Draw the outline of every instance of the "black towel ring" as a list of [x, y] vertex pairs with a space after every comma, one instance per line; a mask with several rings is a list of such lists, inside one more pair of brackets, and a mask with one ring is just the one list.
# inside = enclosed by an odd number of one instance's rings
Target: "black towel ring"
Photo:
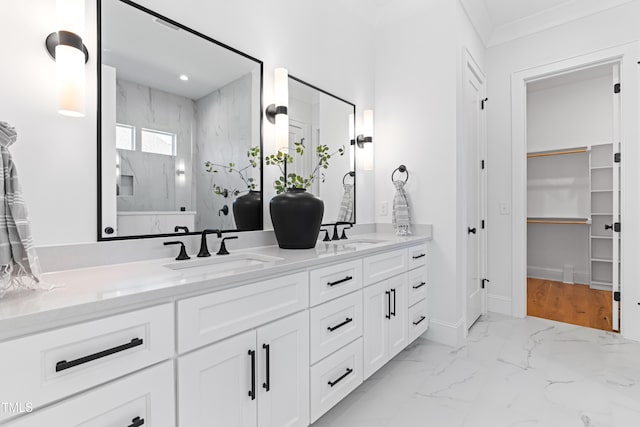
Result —
[[393, 171], [391, 178], [393, 183], [395, 181], [394, 176], [396, 172], [405, 173], [406, 173], [406, 178], [404, 179], [404, 183], [408, 183], [407, 182], [409, 178], [409, 173], [405, 165], [401, 165]]
[[348, 176], [355, 177], [355, 172], [353, 171], [349, 171], [351, 172], [347, 172], [343, 177], [343, 179], [342, 181], [344, 186], [346, 184], [345, 181]]

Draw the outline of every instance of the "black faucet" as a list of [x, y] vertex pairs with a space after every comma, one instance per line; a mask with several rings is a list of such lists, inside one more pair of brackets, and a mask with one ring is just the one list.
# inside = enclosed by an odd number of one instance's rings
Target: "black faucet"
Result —
[[208, 249], [206, 236], [209, 234], [216, 234], [218, 238], [222, 238], [222, 231], [218, 229], [204, 229], [201, 234], [201, 241], [200, 250], [197, 257], [207, 257], [211, 256], [211, 255]]
[[190, 231], [188, 227], [186, 226], [175, 226], [174, 228], [174, 232], [177, 233], [182, 230], [185, 233], [190, 233]]
[[324, 235], [323, 241], [326, 242], [331, 241], [330, 236], [329, 238], [329, 233], [327, 229], [322, 229], [319, 231], [323, 232], [324, 230], [325, 234], [325, 237]]
[[184, 243], [180, 241], [170, 241], [168, 242], [164, 242], [164, 246], [171, 245], [181, 245], [180, 251], [178, 256], [174, 259], [179, 260], [187, 260], [191, 258], [187, 255], [186, 249]]
[[347, 235], [346, 234], [346, 230], [349, 229], [350, 229], [354, 226], [350, 225], [348, 227], [344, 227], [342, 230], [342, 234], [340, 238], [342, 240], [348, 239]]
[[[321, 224], [321, 226], [333, 226], [333, 234], [331, 240], [334, 241], [347, 238], [343, 230], [343, 236], [345, 237], [340, 237], [338, 233], [338, 226], [341, 225], [347, 225], [352, 226], [352, 223], [349, 222], [339, 221], [338, 222], [326, 224]], [[347, 227], [350, 228], [352, 227]], [[325, 238], [327, 237], [326, 235]]]
[[226, 247], [225, 241], [228, 240], [238, 239], [238, 236], [230, 236], [232, 237], [227, 237], [223, 238], [221, 243], [219, 251], [218, 250], [217, 255], [229, 255], [229, 253]]

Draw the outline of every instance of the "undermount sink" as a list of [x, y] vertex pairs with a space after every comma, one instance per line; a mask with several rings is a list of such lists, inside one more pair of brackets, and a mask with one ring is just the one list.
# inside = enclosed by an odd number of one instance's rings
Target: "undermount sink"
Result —
[[363, 238], [354, 238], [356, 239], [351, 239], [335, 241], [331, 242], [337, 245], [346, 245], [361, 246], [377, 244], [387, 242], [384, 240], [371, 239]]
[[257, 269], [274, 262], [283, 260], [283, 258], [247, 253], [244, 254], [235, 254], [227, 256], [216, 256], [176, 262], [164, 265], [166, 268], [188, 274], [228, 273], [236, 271], [240, 272]]

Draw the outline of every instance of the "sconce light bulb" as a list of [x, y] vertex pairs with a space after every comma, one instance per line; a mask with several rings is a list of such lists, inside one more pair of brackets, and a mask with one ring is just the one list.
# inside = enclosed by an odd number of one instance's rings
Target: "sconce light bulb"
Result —
[[56, 57], [56, 69], [58, 110], [60, 114], [73, 117], [84, 117], [85, 105], [85, 56], [82, 51], [70, 46], [64, 45], [59, 45], [55, 47]]
[[365, 110], [363, 114], [363, 131], [365, 138], [372, 138], [373, 136], [373, 110]]

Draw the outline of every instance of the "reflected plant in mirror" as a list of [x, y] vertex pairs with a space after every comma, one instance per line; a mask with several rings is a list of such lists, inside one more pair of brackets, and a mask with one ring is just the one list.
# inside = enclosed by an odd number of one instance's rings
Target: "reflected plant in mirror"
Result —
[[204, 229], [253, 230], [262, 228], [262, 139], [261, 128], [262, 62], [128, 0], [100, 0], [100, 18], [100, 129], [99, 154], [100, 158], [99, 239], [160, 236], [174, 234], [175, 227], [186, 227], [194, 233]]

